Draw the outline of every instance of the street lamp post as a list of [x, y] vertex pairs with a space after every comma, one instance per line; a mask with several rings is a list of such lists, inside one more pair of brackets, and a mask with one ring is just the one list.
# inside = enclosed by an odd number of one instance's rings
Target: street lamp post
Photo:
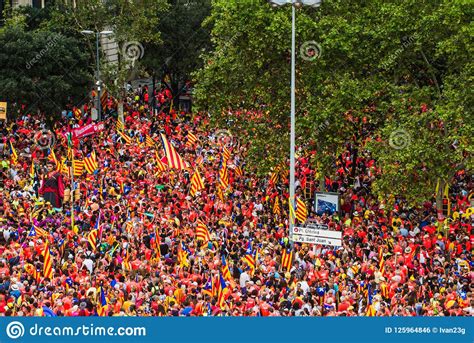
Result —
[[101, 121], [101, 105], [100, 101], [101, 97], [101, 87], [100, 72], [99, 39], [100, 36], [103, 35], [105, 36], [113, 34], [113, 31], [100, 31], [95, 32], [91, 30], [84, 30], [80, 33], [87, 34], [95, 34], [96, 36], [96, 57], [97, 79], [96, 83], [98, 92], [97, 99], [98, 121]]
[[288, 4], [292, 4], [292, 13], [291, 56], [291, 103], [290, 107], [291, 115], [290, 144], [290, 194], [289, 198], [290, 206], [290, 221], [289, 234], [291, 243], [293, 244], [293, 228], [295, 220], [294, 214], [295, 206], [295, 121], [296, 123], [295, 114], [295, 61], [296, 49], [295, 45], [296, 17], [296, 8], [299, 8], [303, 6], [319, 7], [321, 0], [269, 0], [270, 4], [274, 7], [282, 6]]

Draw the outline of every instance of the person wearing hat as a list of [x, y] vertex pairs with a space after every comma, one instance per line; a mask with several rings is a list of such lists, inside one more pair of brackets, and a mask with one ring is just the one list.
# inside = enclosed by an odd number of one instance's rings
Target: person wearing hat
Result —
[[39, 194], [48, 202], [55, 208], [61, 208], [64, 195], [64, 187], [63, 180], [61, 174], [54, 170], [56, 164], [52, 161], [47, 161], [47, 172], [42, 177], [42, 181], [41, 186], [39, 190]]

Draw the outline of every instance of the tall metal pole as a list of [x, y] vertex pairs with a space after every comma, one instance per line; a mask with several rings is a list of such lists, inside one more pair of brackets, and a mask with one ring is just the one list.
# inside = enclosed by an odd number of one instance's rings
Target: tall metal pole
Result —
[[96, 56], [97, 64], [97, 79], [98, 97], [97, 101], [98, 109], [98, 121], [101, 121], [101, 86], [100, 75], [99, 48], [99, 39], [100, 33], [96, 31], [96, 52], [97, 58]]
[[293, 243], [293, 228], [295, 220], [294, 213], [295, 209], [295, 56], [296, 52], [295, 45], [295, 16], [296, 18], [295, 0], [293, 0], [292, 7], [292, 41], [291, 64], [291, 122], [290, 145], [290, 202], [292, 210], [290, 212], [290, 239], [292, 245]]

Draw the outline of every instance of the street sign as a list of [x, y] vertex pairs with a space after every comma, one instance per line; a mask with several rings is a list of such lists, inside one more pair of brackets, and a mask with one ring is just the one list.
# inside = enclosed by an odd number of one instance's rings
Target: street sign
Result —
[[328, 238], [322, 237], [311, 236], [294, 234], [293, 237], [293, 241], [296, 242], [314, 244], [323, 245], [327, 245], [337, 247], [341, 247], [343, 242], [339, 239]]
[[326, 229], [319, 229], [311, 227], [293, 227], [293, 235], [315, 236], [316, 237], [335, 239], [341, 240], [342, 238], [342, 232], [336, 231], [332, 231], [328, 230], [326, 225], [321, 225], [321, 226], [326, 228]]

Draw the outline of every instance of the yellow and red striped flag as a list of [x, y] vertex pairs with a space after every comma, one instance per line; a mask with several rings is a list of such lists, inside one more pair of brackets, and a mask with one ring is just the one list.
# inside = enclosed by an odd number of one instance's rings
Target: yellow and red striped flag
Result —
[[10, 155], [12, 163], [12, 164], [16, 165], [18, 161], [18, 155], [15, 148], [14, 147], [11, 141], [9, 141], [10, 149]]
[[170, 168], [172, 168], [180, 170], [186, 169], [186, 165], [184, 161], [181, 157], [176, 151], [175, 149], [167, 139], [165, 135], [161, 133], [161, 137], [163, 146], [167, 160], [167, 163]]
[[164, 164], [160, 158], [159, 159], [158, 153], [159, 152], [155, 151], [155, 160], [156, 166], [159, 172], [163, 172], [167, 170], [167, 168], [166, 164]]
[[154, 147], [156, 146], [156, 142], [155, 141], [150, 135], [146, 135], [145, 142], [146, 142], [146, 146], [150, 147]]
[[123, 139], [126, 144], [131, 144], [132, 142], [132, 138], [123, 132], [121, 131], [117, 131], [117, 132], [122, 139]]
[[222, 273], [225, 280], [232, 280], [231, 274], [226, 261], [225, 256], [222, 256]]
[[273, 214], [279, 214], [280, 216], [281, 212], [279, 203], [279, 199], [277, 195], [275, 198], [275, 200], [273, 208]]
[[97, 170], [99, 166], [98, 165], [97, 159], [95, 151], [92, 151], [88, 156], [84, 158], [84, 162], [86, 171], [90, 174], [92, 174]]
[[222, 275], [221, 273], [219, 276], [218, 301], [217, 302], [219, 306], [222, 310], [225, 306], [225, 301], [227, 293], [229, 293], [229, 289], [226, 284], [225, 280]]
[[225, 163], [229, 160], [231, 156], [231, 152], [225, 147], [223, 147], [223, 151], [222, 154], [223, 160]]
[[84, 161], [80, 160], [73, 160], [73, 164], [74, 176], [77, 177], [81, 176], [83, 174], [84, 168], [85, 166]]
[[196, 239], [198, 240], [202, 240], [205, 242], [203, 243], [208, 243], [210, 239], [210, 234], [208, 230], [206, 225], [200, 220], [198, 218], [197, 222], [196, 233]]
[[43, 254], [44, 259], [43, 272], [44, 278], [48, 278], [51, 280], [53, 277], [52, 262], [52, 258], [49, 250], [49, 246], [48, 243], [45, 243]]
[[307, 219], [308, 212], [306, 206], [306, 205], [301, 199], [297, 197], [296, 200], [296, 219], [302, 223], [305, 223]]
[[202, 155], [199, 155], [196, 159], [195, 161], [196, 165], [201, 165], [204, 161], [204, 159]]
[[239, 176], [243, 176], [243, 171], [242, 167], [238, 166], [237, 165], [234, 169], [236, 175]]
[[288, 272], [289, 271], [290, 271], [292, 265], [293, 257], [293, 252], [290, 247], [287, 249], [283, 248], [282, 257], [282, 268], [286, 268]]
[[219, 171], [219, 182], [222, 189], [226, 189], [229, 185], [229, 178], [228, 174], [227, 165], [226, 163], [221, 163], [221, 167]]
[[187, 136], [187, 140], [186, 145], [188, 147], [193, 147], [197, 141], [199, 139], [193, 133], [189, 132]]
[[96, 229], [92, 229], [89, 234], [87, 239], [93, 250], [94, 252], [97, 248], [98, 230]]
[[203, 189], [204, 189], [204, 182], [197, 168], [191, 179], [191, 187], [190, 192], [191, 196], [195, 196], [197, 192]]
[[121, 118], [118, 118], [116, 124], [116, 131], [124, 131], [125, 127], [123, 122], [119, 119]]

